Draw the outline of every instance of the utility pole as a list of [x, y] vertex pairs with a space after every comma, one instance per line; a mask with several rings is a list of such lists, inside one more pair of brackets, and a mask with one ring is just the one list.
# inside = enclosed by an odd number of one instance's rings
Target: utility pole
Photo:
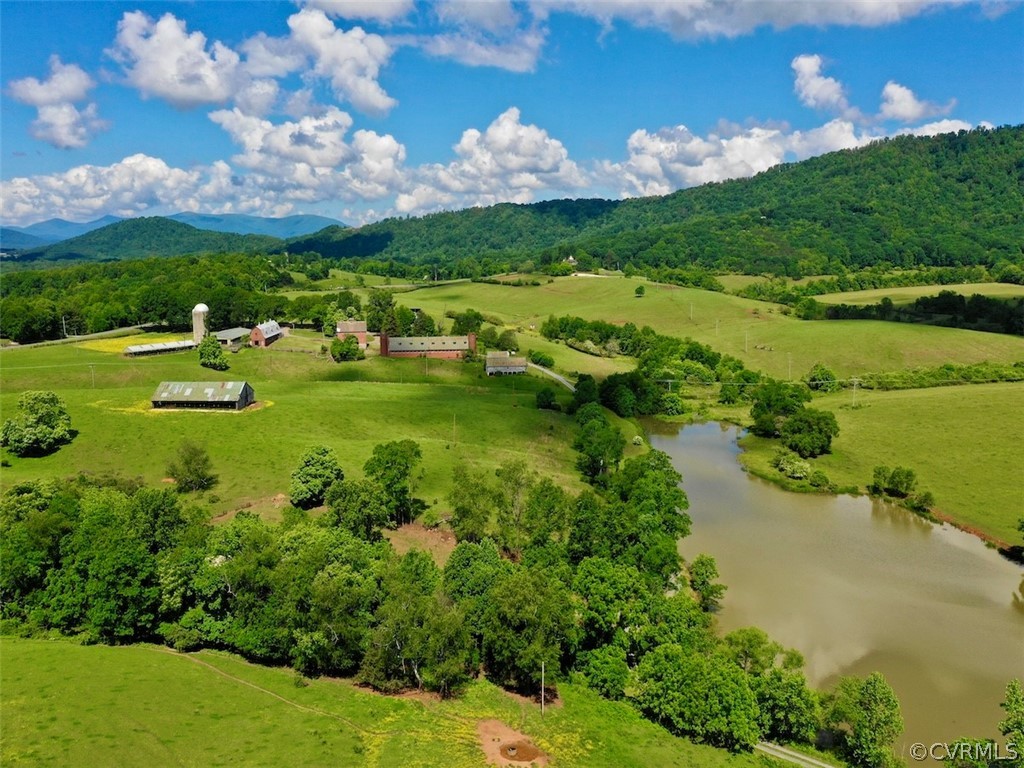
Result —
[[62, 322], [63, 334], [64, 338], [67, 338], [68, 334], [67, 333], [66, 321], [66, 317], [62, 315]]
[[545, 704], [545, 663], [546, 662], [542, 661], [542, 674], [541, 697], [541, 701], [542, 717], [544, 716]]

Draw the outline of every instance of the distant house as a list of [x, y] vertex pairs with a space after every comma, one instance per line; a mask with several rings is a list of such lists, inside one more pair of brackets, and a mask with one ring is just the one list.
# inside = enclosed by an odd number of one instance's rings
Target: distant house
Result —
[[491, 351], [486, 353], [485, 366], [485, 371], [488, 376], [495, 375], [501, 375], [524, 374], [527, 372], [527, 362], [526, 358], [515, 356], [506, 351]]
[[336, 334], [338, 339], [343, 340], [349, 336], [353, 336], [357, 339], [360, 349], [366, 349], [368, 345], [367, 322], [363, 320], [357, 320], [350, 319], [342, 321], [337, 321]]
[[251, 335], [251, 329], [240, 327], [218, 331], [214, 334], [220, 344], [225, 345], [239, 344], [245, 338]]
[[274, 320], [269, 320], [254, 327], [250, 334], [250, 343], [252, 346], [265, 347], [272, 343], [282, 335], [282, 330], [280, 325]]
[[383, 332], [380, 337], [380, 353], [382, 357], [424, 357], [442, 359], [462, 359], [469, 353], [476, 353], [476, 335], [471, 333], [466, 336], [406, 337], [389, 337]]
[[189, 340], [185, 341], [180, 341], [153, 343], [127, 346], [123, 349], [123, 354], [131, 357], [174, 352], [191, 349], [195, 349], [196, 345], [194, 341]]
[[254, 402], [254, 391], [247, 382], [161, 382], [152, 396], [151, 400], [153, 408], [205, 408], [241, 410]]

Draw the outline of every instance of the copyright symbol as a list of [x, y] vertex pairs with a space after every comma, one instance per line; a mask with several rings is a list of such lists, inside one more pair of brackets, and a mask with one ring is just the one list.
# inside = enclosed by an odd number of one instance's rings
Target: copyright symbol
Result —
[[921, 761], [927, 757], [927, 747], [922, 743], [913, 743], [910, 747], [910, 755], [914, 760]]

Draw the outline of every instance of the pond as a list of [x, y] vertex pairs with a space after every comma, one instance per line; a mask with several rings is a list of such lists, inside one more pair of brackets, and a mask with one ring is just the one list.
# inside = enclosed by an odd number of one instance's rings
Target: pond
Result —
[[688, 561], [702, 552], [714, 556], [727, 591], [717, 618], [723, 633], [744, 626], [759, 626], [776, 640], [805, 654], [808, 679], [818, 689], [831, 687], [840, 676], [882, 671], [900, 698], [906, 731], [898, 747], [904, 751], [912, 742], [935, 743], [966, 736], [997, 738], [1004, 688], [1011, 677], [1024, 677], [1024, 571], [975, 538], [948, 525], [936, 526], [903, 509], [862, 497], [794, 494], [745, 473], [737, 462], [739, 429], [711, 422], [678, 428], [658, 423], [646, 424], [651, 446], [668, 454], [682, 475], [693, 521], [693, 534], [680, 542], [680, 551]]

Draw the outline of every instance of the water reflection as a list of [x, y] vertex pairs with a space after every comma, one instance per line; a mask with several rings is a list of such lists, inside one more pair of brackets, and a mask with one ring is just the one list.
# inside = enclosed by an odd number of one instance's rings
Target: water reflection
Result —
[[737, 461], [736, 428], [713, 424], [692, 425], [679, 432], [673, 425], [649, 425], [650, 444], [672, 456], [690, 500], [693, 533], [679, 545], [687, 559], [704, 551], [715, 556], [727, 591], [719, 617], [722, 631], [757, 624], [786, 646], [798, 648], [807, 659], [807, 675], [817, 686], [828, 687], [840, 676], [882, 670], [900, 697], [907, 728], [903, 741], [932, 743], [967, 735], [995, 737], [1003, 712], [998, 706], [1009, 678], [1024, 677], [1024, 584], [1021, 570], [973, 537], [951, 527], [934, 525], [900, 508], [861, 497], [791, 494], [743, 472]]

